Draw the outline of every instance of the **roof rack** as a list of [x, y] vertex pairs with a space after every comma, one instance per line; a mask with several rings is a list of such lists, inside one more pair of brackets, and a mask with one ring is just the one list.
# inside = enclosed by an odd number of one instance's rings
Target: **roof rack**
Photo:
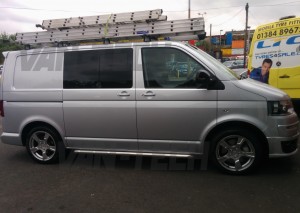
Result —
[[55, 44], [58, 46], [64, 46], [69, 45], [75, 42], [102, 41], [104, 43], [117, 42], [126, 40], [133, 40], [139, 38], [143, 38], [144, 41], [159, 40], [176, 40], [205, 39], [205, 27], [203, 17], [191, 19], [168, 21], [166, 20], [166, 16], [162, 16], [162, 9], [157, 10], [141, 11], [137, 12], [125, 13], [97, 16], [88, 16], [76, 18], [44, 20], [42, 25], [36, 25], [47, 31], [20, 33], [16, 33], [16, 41], [27, 46], [41, 44]]

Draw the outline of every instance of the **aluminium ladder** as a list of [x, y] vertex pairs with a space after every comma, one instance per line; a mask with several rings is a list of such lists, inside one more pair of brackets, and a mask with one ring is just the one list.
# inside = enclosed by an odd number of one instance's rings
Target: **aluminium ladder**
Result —
[[99, 16], [88, 16], [76, 18], [48, 20], [44, 20], [42, 25], [38, 26], [47, 31], [20, 33], [16, 33], [16, 41], [22, 44], [28, 45], [53, 43], [60, 44], [69, 44], [73, 42], [96, 41], [113, 41], [117, 42], [126, 39], [131, 39], [144, 38], [145, 41], [153, 39], [158, 40], [166, 39], [167, 40], [181, 40], [200, 39], [205, 37], [204, 17], [190, 19], [167, 21], [166, 16], [162, 16], [162, 10], [157, 10], [153, 10], [141, 12], [124, 13]]
[[42, 25], [37, 24], [36, 26], [46, 30], [63, 29], [77, 28], [86, 27], [96, 27], [100, 25], [113, 24], [131, 23], [135, 22], [158, 21], [166, 21], [168, 16], [162, 16], [162, 9], [155, 9], [157, 10], [142, 11], [126, 13], [122, 13], [105, 15], [91, 16], [75, 17], [59, 19], [43, 20]]

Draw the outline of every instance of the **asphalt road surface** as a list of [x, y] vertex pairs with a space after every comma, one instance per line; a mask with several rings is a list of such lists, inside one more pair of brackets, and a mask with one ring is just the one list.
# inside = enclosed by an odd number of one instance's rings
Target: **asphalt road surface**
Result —
[[265, 163], [256, 173], [249, 176], [232, 176], [221, 174], [211, 166], [205, 171], [201, 171], [199, 160], [193, 161], [184, 159], [152, 158], [148, 157], [144, 158], [89, 155], [75, 155], [72, 151], [63, 163], [56, 165], [41, 165], [34, 162], [27, 153], [24, 147], [13, 146], [0, 143], [0, 212], [107, 212], [231, 212], [271, 212], [275, 212], [300, 213], [300, 152], [293, 157], [281, 159], [272, 159]]

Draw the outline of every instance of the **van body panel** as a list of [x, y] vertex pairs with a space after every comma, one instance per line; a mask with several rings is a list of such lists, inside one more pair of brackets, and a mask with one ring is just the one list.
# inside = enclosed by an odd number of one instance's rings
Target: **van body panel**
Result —
[[[300, 73], [300, 65], [299, 68], [294, 68], [278, 69], [278, 76], [279, 74], [278, 83], [278, 88], [280, 88], [289, 94], [291, 97], [300, 98], [300, 95], [296, 92], [299, 92]], [[299, 58], [295, 60], [298, 61], [300, 60], [300, 50], [299, 52]]]
[[[8, 137], [15, 138], [14, 134], [18, 134], [20, 141], [23, 129], [29, 124], [36, 122], [43, 122], [51, 126], [57, 130], [61, 136], [64, 142], [65, 131], [64, 126], [62, 102], [62, 79], [63, 75], [61, 63], [63, 59], [63, 55], [59, 53], [48, 52], [40, 56], [41, 50], [35, 51], [21, 51], [9, 52], [5, 61], [6, 70], [3, 74], [3, 89], [1, 93], [4, 101], [5, 116], [2, 121], [3, 123], [4, 140], [14, 140]], [[53, 69], [49, 69], [49, 67], [53, 67]]]
[[3, 88], [2, 92], [11, 91], [13, 90], [13, 83], [14, 75], [13, 75], [15, 67], [16, 57], [19, 53], [19, 51], [14, 51], [12, 52], [8, 52], [7, 57], [4, 62], [4, 67], [1, 78], [2, 84], [2, 88]]
[[203, 120], [207, 121], [216, 120], [216, 101], [186, 101], [174, 100], [170, 102], [168, 101], [147, 101], [143, 100], [137, 102], [138, 133], [140, 139], [157, 140], [176, 140], [199, 141], [201, 132], [208, 123]]
[[252, 91], [254, 86], [250, 84], [246, 84], [248, 80], [244, 79], [244, 80], [237, 81], [239, 80], [233, 81], [225, 81], [221, 82], [224, 84], [225, 89], [223, 90], [218, 90], [218, 101], [265, 101], [266, 99], [261, 94], [259, 95], [258, 96], [259, 92], [255, 93]]
[[[37, 90], [46, 89], [63, 89], [63, 83], [62, 81], [63, 77], [63, 65], [64, 53], [53, 53], [49, 52], [51, 53], [46, 53], [30, 55], [21, 55], [16, 58], [15, 70], [14, 75], [14, 82], [13, 86], [15, 90], [22, 89], [39, 89]], [[33, 81], [30, 79], [36, 79]]]
[[65, 135], [62, 103], [60, 102], [16, 102], [6, 101], [4, 106], [5, 110], [5, 116], [12, 119], [2, 119], [3, 125], [3, 132], [14, 133], [22, 133], [22, 132], [26, 125], [35, 122], [43, 122], [48, 124], [55, 128], [61, 135], [63, 139]]
[[95, 138], [105, 138], [128, 139], [137, 139], [136, 126], [136, 120], [135, 101], [64, 101], [63, 105], [64, 111], [64, 117], [66, 129], [66, 137]]
[[[288, 95], [281, 90], [279, 89], [264, 83], [251, 79], [243, 79], [245, 80], [235, 81], [232, 83], [237, 87], [243, 90], [245, 90], [251, 93], [244, 97], [249, 100], [269, 100], [271, 101], [276, 100], [280, 100], [289, 99]], [[243, 91], [238, 90], [238, 92], [241, 96], [245, 95]], [[253, 97], [253, 99], [250, 98]]]
[[[298, 34], [293, 34], [288, 36], [282, 37], [281, 43], [285, 45], [279, 45], [279, 53], [278, 60], [276, 63], [278, 70], [278, 88], [283, 90], [293, 98], [300, 98], [300, 84], [299, 86], [300, 78], [300, 29]], [[298, 92], [294, 95], [289, 92]], [[300, 18], [297, 19], [300, 23]], [[299, 23], [298, 25], [299, 28]]]
[[11, 133], [3, 132], [1, 136], [1, 141], [6, 144], [12, 145], [23, 146], [22, 140], [19, 134], [15, 133]]
[[266, 136], [268, 137], [271, 137], [275, 135], [277, 135], [277, 137], [292, 137], [298, 134], [298, 127], [299, 121], [296, 115], [294, 114], [292, 114], [285, 117], [281, 116], [276, 116], [278, 117], [268, 119], [267, 122], [266, 122], [270, 130], [272, 130], [275, 132], [270, 132], [270, 134]]
[[218, 101], [218, 114], [217, 125], [228, 122], [234, 121], [247, 123], [257, 127], [259, 129], [264, 132], [266, 131], [267, 127], [266, 123], [267, 119], [267, 107], [264, 101], [241, 101], [243, 102], [237, 101]]
[[150, 140], [140, 139], [138, 140], [139, 146], [139, 151], [142, 152], [158, 153], [162, 153], [181, 154], [185, 154], [199, 156], [203, 155], [203, 146], [204, 142], [198, 141], [191, 141], [183, 140], [185, 141], [175, 140]]
[[297, 148], [295, 151], [288, 153], [283, 153], [282, 150], [282, 145], [281, 147], [282, 142], [287, 141], [297, 141], [299, 134], [298, 134], [291, 137], [283, 138], [271, 137], [267, 138], [269, 146], [269, 158], [278, 158], [291, 156], [296, 154], [298, 150]]
[[138, 140], [136, 139], [124, 139], [106, 138], [76, 137], [65, 137], [68, 142], [67, 148], [71, 149], [90, 150], [96, 150], [117, 151], [138, 151], [138, 147], [137, 146]]
[[[135, 89], [131, 88], [127, 89], [128, 88], [124, 89], [101, 89], [103, 90], [97, 89], [91, 89], [85, 90], [77, 89], [73, 90], [65, 89], [64, 88], [63, 97], [64, 102], [69, 101], [77, 101], [75, 100], [82, 101], [100, 101], [98, 100], [105, 101], [135, 101]], [[127, 96], [119, 96], [120, 94], [126, 90]]]
[[3, 94], [4, 100], [8, 101], [17, 102], [62, 102], [63, 100], [62, 96], [63, 96], [62, 88], [61, 90], [38, 90], [34, 89], [36, 90], [20, 90], [3, 92]]

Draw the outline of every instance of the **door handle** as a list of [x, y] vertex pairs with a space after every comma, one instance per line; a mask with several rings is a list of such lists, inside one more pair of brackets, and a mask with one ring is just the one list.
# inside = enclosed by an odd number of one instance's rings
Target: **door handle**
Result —
[[290, 76], [289, 76], [285, 74], [281, 76], [278, 77], [281, 78], [290, 78]]
[[142, 94], [142, 96], [147, 97], [151, 97], [156, 96], [154, 95], [156, 94], [151, 91], [147, 91], [147, 92]]
[[116, 94], [121, 97], [127, 97], [131, 95], [126, 91], [122, 91], [122, 92]]

